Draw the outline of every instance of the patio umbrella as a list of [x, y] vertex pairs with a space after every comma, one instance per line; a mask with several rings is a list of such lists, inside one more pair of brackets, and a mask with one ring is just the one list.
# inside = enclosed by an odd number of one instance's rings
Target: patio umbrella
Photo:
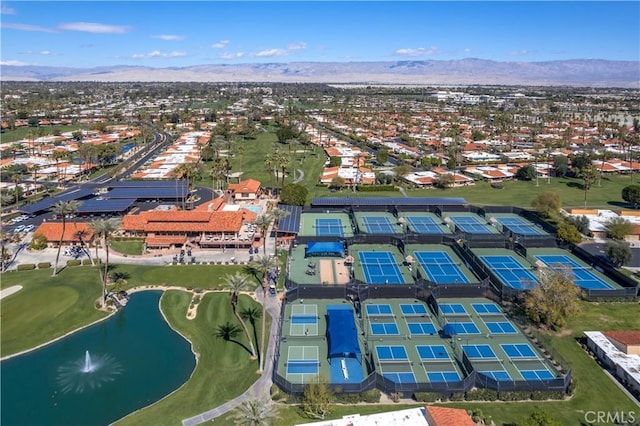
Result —
[[405, 261], [410, 264], [414, 262], [414, 258], [410, 255], [408, 255], [407, 257], [406, 255]]
[[349, 263], [350, 264], [354, 262], [354, 260], [353, 256], [349, 255], [345, 257], [345, 263]]

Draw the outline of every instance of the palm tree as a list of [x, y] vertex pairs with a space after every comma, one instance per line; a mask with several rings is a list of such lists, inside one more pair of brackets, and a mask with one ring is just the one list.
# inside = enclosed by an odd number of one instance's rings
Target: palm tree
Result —
[[90, 226], [101, 240], [105, 250], [105, 259], [104, 272], [101, 277], [102, 283], [102, 302], [103, 306], [106, 301], [109, 264], [109, 239], [114, 232], [120, 227], [120, 219], [116, 218], [112, 218], [110, 219], [98, 219], [91, 222]]
[[66, 221], [67, 215], [72, 214], [76, 212], [79, 206], [78, 201], [74, 200], [70, 200], [68, 201], [60, 201], [52, 206], [52, 210], [54, 214], [61, 216], [62, 220], [62, 228], [58, 244], [58, 248], [52, 277], [53, 276], [56, 276], [58, 272], [58, 267], [59, 257], [63, 241], [66, 228]]
[[20, 173], [17, 173], [12, 176], [12, 180], [15, 185], [14, 189], [15, 207], [17, 208], [19, 202], [20, 196], [20, 189], [21, 189], [20, 185], [19, 185], [23, 177]]
[[278, 248], [278, 233], [279, 221], [285, 217], [289, 216], [290, 212], [282, 209], [277, 208], [272, 210], [270, 214], [274, 221], [275, 244], [275, 253], [277, 256]]
[[262, 235], [263, 241], [263, 254], [266, 254], [266, 245], [267, 233], [268, 229], [271, 224], [272, 219], [270, 215], [264, 214], [266, 215], [261, 215], [257, 217], [255, 222], [256, 226], [260, 229]]
[[237, 272], [233, 275], [228, 274], [225, 278], [225, 286], [231, 293], [231, 304], [233, 313], [240, 324], [250, 345], [250, 350], [252, 359], [257, 358], [256, 354], [255, 347], [251, 338], [246, 324], [242, 319], [237, 311], [239, 292], [247, 290], [248, 284], [246, 275]]
[[271, 420], [276, 420], [277, 416], [273, 411], [273, 405], [264, 400], [260, 399], [251, 399], [243, 402], [235, 411], [234, 420], [236, 425], [247, 426], [268, 426], [272, 424]]
[[262, 315], [263, 320], [262, 322], [260, 355], [261, 353], [260, 362], [260, 372], [264, 371], [265, 359], [265, 346], [266, 324], [265, 318], [266, 312], [267, 282], [269, 271], [277, 267], [277, 263], [276, 259], [265, 254], [259, 257], [252, 265], [253, 268], [261, 273], [262, 277], [261, 282], [263, 292]]
[[243, 161], [245, 149], [243, 145], [238, 145], [237, 150], [238, 155], [239, 153], [240, 159], [240, 166], [239, 171], [242, 172], [243, 166]]
[[5, 262], [10, 259], [11, 255], [10, 251], [7, 249], [6, 244], [9, 238], [9, 235], [4, 229], [0, 228], [0, 271], [4, 271]]

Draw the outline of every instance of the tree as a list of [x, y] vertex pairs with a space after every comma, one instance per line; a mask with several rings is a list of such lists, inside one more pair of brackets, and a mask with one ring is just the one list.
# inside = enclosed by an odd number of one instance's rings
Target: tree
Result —
[[263, 245], [263, 254], [266, 254], [266, 245], [267, 233], [272, 221], [272, 217], [267, 214], [257, 216], [255, 224], [260, 230], [262, 235]]
[[454, 181], [454, 177], [452, 173], [444, 173], [439, 175], [436, 181], [436, 186], [445, 189], [453, 186], [455, 182]]
[[634, 228], [633, 224], [626, 219], [622, 217], [615, 217], [610, 220], [606, 223], [607, 231], [608, 236], [616, 240], [624, 240], [626, 236], [632, 233]]
[[622, 266], [630, 261], [632, 257], [632, 252], [629, 243], [622, 241], [610, 241], [605, 244], [605, 253], [610, 262], [617, 268]]
[[579, 244], [582, 240], [582, 236], [576, 226], [570, 223], [563, 221], [557, 228], [557, 236], [558, 240], [567, 243]]
[[301, 404], [301, 411], [310, 418], [324, 419], [327, 414], [329, 414], [331, 405], [334, 401], [335, 397], [328, 385], [324, 382], [316, 381], [308, 384], [305, 388]]
[[[261, 284], [263, 292], [263, 297], [265, 301], [267, 297], [268, 277], [269, 272], [278, 266], [276, 258], [269, 256], [265, 253], [250, 265], [257, 271], [261, 273]], [[266, 315], [266, 303], [262, 302], [262, 316], [263, 320], [261, 326], [260, 362], [260, 372], [264, 371], [264, 367], [266, 359], [265, 348], [266, 322], [264, 319]]]
[[516, 178], [519, 180], [525, 180], [529, 181], [535, 179], [537, 175], [537, 171], [533, 165], [526, 165], [522, 167], [517, 170], [516, 174]]
[[53, 272], [52, 276], [56, 276], [58, 272], [58, 265], [60, 253], [63, 241], [66, 228], [66, 223], [67, 215], [74, 214], [77, 210], [79, 206], [78, 201], [74, 200], [70, 200], [68, 201], [60, 201], [53, 205], [52, 209], [53, 213], [61, 217], [62, 221], [62, 228], [58, 244], [58, 248]]
[[40, 233], [35, 233], [32, 237], [30, 244], [30, 248], [37, 251], [42, 250], [47, 247], [47, 239], [45, 235]]
[[622, 199], [627, 202], [634, 205], [634, 208], [638, 209], [638, 204], [640, 204], [640, 185], [630, 185], [622, 188]]
[[97, 250], [99, 242], [101, 242], [105, 251], [105, 259], [104, 270], [98, 269], [102, 284], [102, 296], [101, 301], [103, 308], [106, 302], [109, 265], [109, 240], [111, 236], [120, 226], [120, 218], [112, 218], [110, 219], [96, 219], [90, 222], [89, 226], [94, 232], [98, 240], [96, 243], [96, 260], [97, 258]]
[[232, 312], [240, 324], [250, 346], [250, 349], [252, 360], [257, 358], [255, 347], [249, 333], [249, 331], [245, 323], [239, 314], [237, 310], [238, 301], [240, 292], [248, 290], [247, 276], [237, 272], [233, 275], [229, 274], [225, 277], [224, 282], [225, 288], [231, 292], [231, 302]]
[[397, 181], [399, 181], [410, 172], [409, 166], [405, 164], [401, 164], [395, 167], [394, 167], [393, 171], [395, 175]]
[[278, 238], [278, 231], [279, 225], [281, 220], [290, 215], [290, 211], [276, 208], [271, 211], [270, 215], [273, 219], [274, 223], [275, 245], [275, 253], [277, 256]]
[[308, 192], [307, 188], [301, 185], [297, 184], [289, 183], [282, 188], [280, 195], [280, 202], [283, 204], [290, 205], [303, 206], [305, 205]]
[[329, 167], [336, 167], [341, 166], [342, 162], [342, 161], [341, 157], [333, 156], [329, 158]]
[[385, 164], [389, 158], [389, 154], [388, 149], [384, 148], [379, 148], [376, 154], [376, 161], [381, 164]]
[[273, 405], [266, 401], [261, 399], [250, 399], [243, 402], [235, 411], [234, 420], [236, 425], [245, 426], [268, 426], [272, 424], [272, 421], [277, 419], [277, 417], [273, 410]]
[[558, 213], [562, 204], [559, 194], [555, 192], [542, 192], [533, 199], [531, 205], [539, 214], [547, 218]]
[[[4, 229], [0, 229], [0, 271], [4, 271], [5, 266], [7, 261], [11, 259], [12, 254], [10, 250], [6, 246], [6, 244], [9, 239], [9, 235]], [[41, 234], [37, 234], [33, 236], [34, 239], [36, 235], [43, 235]]]
[[277, 139], [279, 143], [286, 143], [290, 140], [296, 138], [297, 134], [297, 133], [296, 129], [292, 126], [282, 126], [277, 129], [276, 134]]
[[590, 157], [588, 154], [579, 154], [571, 157], [571, 171], [575, 176], [579, 176], [580, 171], [586, 167], [592, 165]]
[[599, 171], [592, 165], [588, 165], [579, 170], [578, 176], [583, 179], [584, 199], [584, 208], [588, 207], [587, 206], [587, 193], [591, 188], [594, 182], [598, 179]]
[[331, 181], [329, 185], [330, 188], [342, 189], [345, 185], [345, 179], [339, 176], [335, 176]]
[[568, 163], [568, 158], [562, 155], [558, 155], [553, 157], [553, 164], [554, 172], [556, 177], [564, 177], [568, 174], [569, 170]]
[[580, 310], [579, 298], [582, 290], [575, 285], [573, 273], [570, 268], [559, 265], [540, 269], [538, 286], [529, 291], [524, 295], [523, 306], [524, 311], [533, 322], [554, 329], [558, 329], [564, 326], [568, 318], [575, 316]]
[[548, 413], [544, 411], [536, 410], [527, 418], [526, 418], [524, 422], [520, 423], [521, 426], [562, 426], [562, 423], [552, 418]]

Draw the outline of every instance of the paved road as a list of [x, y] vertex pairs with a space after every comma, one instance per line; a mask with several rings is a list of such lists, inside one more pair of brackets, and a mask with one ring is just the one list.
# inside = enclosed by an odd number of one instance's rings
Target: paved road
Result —
[[297, 169], [298, 173], [298, 175], [294, 181], [292, 182], [295, 184], [299, 183], [304, 180], [305, 175], [303, 170], [301, 169]]

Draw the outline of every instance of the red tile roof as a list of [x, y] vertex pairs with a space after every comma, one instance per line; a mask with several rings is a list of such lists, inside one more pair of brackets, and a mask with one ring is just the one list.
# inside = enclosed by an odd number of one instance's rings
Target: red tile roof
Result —
[[250, 179], [239, 182], [238, 184], [230, 184], [226, 187], [229, 190], [236, 193], [256, 193], [260, 188], [262, 182], [253, 179]]
[[[66, 222], [64, 231], [64, 235], [62, 239], [63, 243], [80, 242], [78, 236], [78, 232], [83, 232], [82, 240], [86, 242], [90, 241], [94, 238], [94, 233], [87, 222]], [[36, 230], [33, 234], [40, 234], [44, 235], [48, 242], [56, 243], [60, 241], [63, 226], [62, 222], [43, 222]]]
[[461, 409], [440, 407], [434, 406], [426, 406], [427, 418], [430, 425], [437, 426], [475, 426], [475, 424], [465, 409]]
[[255, 220], [256, 214], [246, 209], [242, 209], [238, 211], [206, 211], [202, 210], [184, 211], [173, 210], [169, 211], [145, 211], [138, 214], [124, 215], [122, 228], [127, 231], [152, 232], [205, 232], [220, 233], [224, 232], [235, 233], [239, 231], [244, 221], [251, 221]]
[[608, 337], [624, 345], [631, 346], [640, 345], [640, 330], [626, 330], [622, 331], [604, 331], [603, 334]]

